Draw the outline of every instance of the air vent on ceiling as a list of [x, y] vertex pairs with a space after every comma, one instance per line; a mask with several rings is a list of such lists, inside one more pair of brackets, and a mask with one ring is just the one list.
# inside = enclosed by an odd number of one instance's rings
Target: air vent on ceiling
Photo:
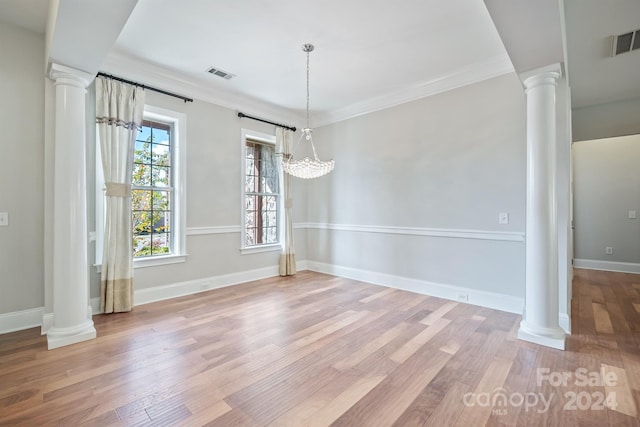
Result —
[[634, 50], [640, 49], [640, 29], [633, 31], [612, 37], [612, 56], [614, 56]]
[[235, 75], [231, 73], [229, 73], [214, 67], [210, 67], [207, 71], [212, 74], [226, 79], [228, 80], [234, 77], [235, 77]]

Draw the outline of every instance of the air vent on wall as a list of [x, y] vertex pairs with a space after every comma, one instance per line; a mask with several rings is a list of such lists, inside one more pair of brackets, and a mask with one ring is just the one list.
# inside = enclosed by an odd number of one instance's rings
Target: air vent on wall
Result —
[[634, 50], [640, 49], [640, 29], [633, 31], [612, 37], [612, 56], [614, 56]]
[[226, 72], [214, 67], [210, 67], [207, 71], [212, 74], [226, 79], [228, 80], [234, 77], [235, 77], [235, 75], [231, 73]]

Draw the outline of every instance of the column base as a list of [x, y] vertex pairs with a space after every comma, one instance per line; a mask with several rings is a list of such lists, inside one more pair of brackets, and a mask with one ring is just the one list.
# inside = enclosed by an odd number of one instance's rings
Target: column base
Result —
[[565, 350], [565, 333], [559, 326], [557, 329], [547, 328], [539, 328], [531, 327], [523, 320], [520, 325], [517, 335], [518, 339], [553, 348], [561, 350]]
[[96, 338], [96, 331], [92, 320], [88, 320], [77, 326], [62, 328], [58, 328], [54, 326], [49, 329], [47, 333], [47, 338], [48, 350], [50, 350], [61, 347]]

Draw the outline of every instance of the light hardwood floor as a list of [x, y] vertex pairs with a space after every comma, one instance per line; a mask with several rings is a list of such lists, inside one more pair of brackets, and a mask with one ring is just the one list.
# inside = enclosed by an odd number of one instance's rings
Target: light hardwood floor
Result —
[[[45, 339], [36, 329], [0, 335], [0, 425], [46, 426], [50, 425], [231, 426], [362, 426], [473, 425], [637, 426], [640, 397], [640, 275], [576, 270], [573, 305], [574, 334], [567, 339], [567, 351], [559, 351], [515, 340], [521, 316], [305, 271], [292, 278], [273, 278], [137, 307], [129, 314], [94, 316], [98, 339], [47, 352]], [[615, 393], [617, 406], [612, 409], [599, 399]], [[594, 384], [604, 377], [607, 384]], [[586, 376], [592, 383], [581, 385]]]

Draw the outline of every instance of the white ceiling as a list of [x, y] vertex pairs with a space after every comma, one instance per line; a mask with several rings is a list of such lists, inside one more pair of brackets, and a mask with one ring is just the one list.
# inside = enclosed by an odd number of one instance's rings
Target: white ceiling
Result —
[[508, 1], [502, 0], [483, 0], [490, 14], [508, 53], [516, 73], [526, 73], [542, 67], [564, 62], [563, 38], [561, 10], [559, 3], [563, 0]]
[[570, 82], [572, 89], [572, 107], [576, 108], [629, 99], [640, 98], [640, 49], [614, 57], [610, 57], [611, 47], [611, 36], [625, 33], [640, 28], [640, 0], [565, 0], [568, 61]]
[[[225, 106], [257, 105], [274, 107], [254, 111], [290, 111], [298, 118], [305, 107], [305, 56], [301, 49], [302, 43], [313, 42], [317, 49], [311, 53], [311, 99], [312, 121], [327, 122], [396, 104], [514, 70], [484, 2], [473, 0], [403, 0], [395, 3], [381, 0], [318, 1], [304, 0], [238, 0], [223, 2], [207, 0], [139, 0], [103, 66], [107, 72], [123, 71], [123, 76], [151, 84], [159, 84], [168, 77], [193, 95], [201, 91], [204, 99], [217, 99]], [[640, 68], [640, 50], [612, 58], [608, 56], [611, 35], [640, 28], [640, 2], [636, 0], [565, 0], [568, 68], [573, 108], [640, 97], [637, 75]], [[49, 0], [0, 0], [0, 20], [42, 33], [45, 29]], [[204, 73], [212, 65], [237, 75], [233, 80], [226, 80]], [[491, 3], [493, 19], [511, 15], [498, 1]], [[513, 33], [527, 25], [507, 22]], [[520, 64], [526, 57], [513, 59]], [[508, 48], [511, 40], [504, 40]]]
[[[316, 113], [328, 112], [437, 81], [475, 66], [482, 67], [488, 62], [509, 62], [506, 53], [484, 4], [476, 0], [405, 0], [398, 2], [383, 0], [325, 0], [321, 2], [308, 0], [238, 0], [223, 2], [204, 0], [190, 0], [187, 7], [183, 0], [140, 0], [117, 41], [113, 53], [137, 58], [176, 72], [210, 89], [253, 97], [284, 108], [302, 111], [305, 106], [305, 56], [300, 47], [310, 41], [317, 47], [311, 54], [311, 110]], [[238, 76], [227, 80], [204, 73], [211, 65]]]

